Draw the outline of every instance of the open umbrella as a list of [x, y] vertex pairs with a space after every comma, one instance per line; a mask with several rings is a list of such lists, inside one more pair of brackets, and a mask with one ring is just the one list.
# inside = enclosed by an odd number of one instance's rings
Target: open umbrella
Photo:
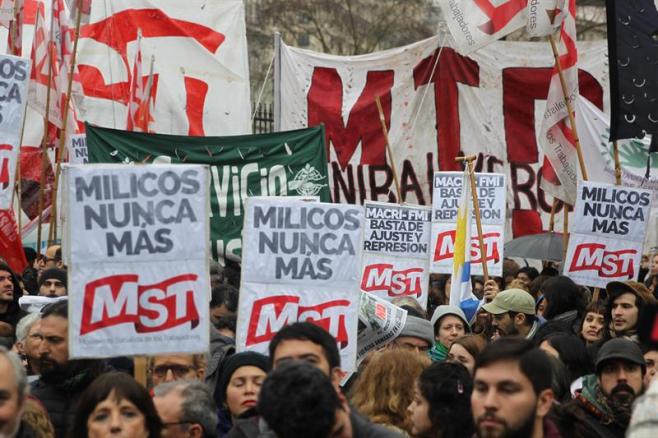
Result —
[[504, 251], [505, 256], [532, 259], [554, 261], [562, 261], [563, 254], [563, 237], [562, 233], [550, 232], [536, 234], [523, 236], [512, 240], [505, 244]]

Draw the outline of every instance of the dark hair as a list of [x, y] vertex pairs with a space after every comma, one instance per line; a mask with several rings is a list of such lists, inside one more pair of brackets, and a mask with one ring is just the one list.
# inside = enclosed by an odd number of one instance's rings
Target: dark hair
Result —
[[642, 283], [636, 282], [627, 282], [632, 290], [624, 289], [619, 287], [612, 290], [613, 291], [608, 291], [608, 299], [605, 316], [606, 326], [609, 326], [612, 319], [612, 310], [614, 305], [614, 301], [622, 295], [628, 293], [635, 295], [635, 304], [638, 309], [638, 315], [641, 315], [644, 308], [649, 304], [655, 304], [655, 299], [649, 290]]
[[231, 285], [225, 284], [218, 284], [212, 287], [210, 306], [211, 308], [225, 305], [227, 310], [233, 313], [237, 312], [239, 297], [239, 290]]
[[593, 372], [593, 367], [586, 348], [582, 340], [576, 335], [565, 333], [554, 333], [545, 339], [559, 354], [560, 361], [564, 363], [568, 371], [569, 382], [572, 382], [578, 378]]
[[474, 369], [476, 374], [478, 369], [500, 361], [514, 361], [519, 363], [519, 367], [521, 371], [530, 381], [537, 396], [542, 391], [551, 387], [551, 366], [546, 353], [534, 346], [532, 342], [526, 339], [515, 337], [505, 337], [495, 341], [488, 345], [481, 351], [476, 360]]
[[551, 266], [545, 266], [540, 273], [540, 276], [552, 277], [557, 276], [559, 275], [559, 271], [555, 268]]
[[583, 295], [576, 284], [569, 278], [565, 276], [558, 276], [547, 279], [541, 286], [541, 290], [547, 302], [546, 310], [544, 310], [543, 317], [549, 320], [559, 315], [569, 311], [576, 310], [580, 317], [585, 309], [586, 305]]
[[472, 418], [470, 398], [473, 388], [473, 381], [467, 369], [461, 364], [449, 362], [434, 363], [423, 371], [418, 380], [419, 389], [422, 395], [427, 401], [429, 405], [428, 415], [434, 432], [440, 432], [442, 438], [462, 437], [473, 435], [474, 429]]
[[268, 425], [279, 437], [294, 438], [317, 437], [328, 437], [335, 423], [336, 410], [341, 408], [341, 403], [329, 377], [317, 368], [306, 362], [296, 361], [284, 364], [273, 371], [264, 382], [259, 395], [258, 410]]
[[227, 259], [225, 261], [225, 265], [222, 272], [223, 282], [234, 287], [239, 288], [241, 280], [241, 265], [234, 261]]
[[461, 346], [475, 359], [486, 345], [487, 343], [484, 337], [478, 334], [467, 334], [456, 339], [453, 344], [457, 344]]
[[[606, 314], [607, 306], [607, 300], [600, 300], [598, 301], [594, 301], [589, 303], [585, 309], [583, 313], [581, 321], [580, 320], [578, 335], [582, 337], [582, 331], [585, 320], [588, 313], [596, 313], [604, 316], [604, 321], [607, 320]], [[608, 326], [605, 322], [602, 331], [602, 338], [608, 338]]]
[[145, 424], [149, 438], [159, 438], [163, 426], [152, 400], [147, 390], [138, 383], [128, 374], [119, 372], [110, 372], [101, 375], [92, 382], [81, 395], [77, 405], [69, 438], [88, 437], [87, 420], [98, 404], [106, 399], [113, 392], [116, 400], [129, 400], [145, 416]]
[[227, 329], [236, 334], [237, 316], [235, 315], [227, 315], [218, 318], [214, 323], [215, 328], [218, 330]]
[[[525, 322], [527, 326], [532, 326], [536, 320], [536, 316], [534, 315], [522, 313], [525, 317]], [[520, 314], [521, 312], [510, 311], [506, 312], [509, 314], [511, 319], [514, 319], [516, 315]]]
[[531, 281], [538, 277], [539, 273], [537, 269], [533, 267], [527, 266], [520, 268], [517, 272], [515, 276], [517, 278], [518, 274], [522, 273], [526, 274]]
[[571, 393], [570, 388], [572, 381], [569, 376], [569, 372], [566, 366], [562, 361], [555, 357], [547, 354], [551, 366], [552, 372], [551, 376], [552, 378], [552, 387], [556, 401], [561, 403], [571, 400]]
[[296, 322], [282, 328], [272, 339], [269, 345], [269, 355], [272, 366], [276, 349], [281, 342], [287, 340], [305, 340], [321, 346], [331, 369], [341, 366], [340, 361], [340, 356], [337, 345], [336, 339], [329, 333], [322, 328], [309, 322]]
[[63, 318], [68, 319], [68, 300], [61, 300], [54, 303], [46, 305], [42, 308], [41, 315], [41, 319], [45, 318], [49, 316], [58, 316]]
[[532, 281], [529, 287], [529, 293], [537, 300], [540, 294], [543, 283], [551, 277], [542, 274], [537, 277], [533, 280]]

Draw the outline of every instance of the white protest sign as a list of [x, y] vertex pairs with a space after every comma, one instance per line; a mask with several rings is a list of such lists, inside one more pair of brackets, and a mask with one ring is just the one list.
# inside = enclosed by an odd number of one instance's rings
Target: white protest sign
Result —
[[[463, 172], [435, 172], [433, 179], [433, 199], [430, 270], [431, 273], [452, 274], [454, 253], [454, 246], [456, 231], [456, 220], [461, 195]], [[476, 173], [475, 175], [485, 251], [485, 256], [490, 276], [501, 276], [503, 255], [505, 222], [506, 216], [506, 180], [504, 174], [486, 173]], [[483, 270], [478, 235], [473, 215], [470, 247], [471, 251], [471, 275], [483, 275]]]
[[73, 134], [67, 137], [68, 159], [69, 164], [85, 164], [89, 162], [88, 153], [86, 142], [86, 134]]
[[83, 164], [63, 166], [67, 235], [72, 236], [68, 253], [70, 264], [68, 272], [71, 287], [69, 305], [71, 317], [69, 327], [70, 357], [106, 357], [141, 354], [194, 353], [207, 351], [209, 339], [209, 268], [208, 264], [209, 254], [209, 172], [205, 165], [156, 165], [140, 166]]
[[649, 222], [652, 196], [651, 191], [610, 184], [584, 181], [580, 183], [577, 190], [577, 199], [566, 258], [563, 269], [564, 274], [580, 284], [595, 287], [605, 287], [608, 282], [630, 280], [636, 279], [639, 271], [642, 249], [647, 226]]
[[270, 340], [283, 326], [298, 321], [311, 321], [326, 329], [336, 338], [341, 355], [342, 367], [346, 372], [354, 369], [356, 357], [359, 296], [358, 281], [360, 277], [361, 243], [363, 208], [358, 206], [264, 198], [247, 198], [243, 242], [243, 262], [236, 342], [239, 351], [252, 350], [266, 353]]
[[426, 307], [428, 296], [430, 229], [431, 208], [426, 207], [391, 204], [367, 201], [365, 205], [365, 218], [361, 283], [361, 290], [388, 300], [401, 296], [410, 296], [416, 299], [422, 307]]
[[20, 143], [27, 98], [27, 86], [30, 75], [30, 60], [8, 55], [0, 55], [0, 184], [0, 209], [10, 209], [14, 187], [17, 163], [20, 150]]
[[357, 345], [358, 346], [357, 357], [357, 365], [361, 362], [369, 352], [375, 350], [397, 338], [404, 328], [407, 316], [407, 311], [387, 301], [372, 294], [366, 293], [361, 294], [359, 313], [359, 329]]

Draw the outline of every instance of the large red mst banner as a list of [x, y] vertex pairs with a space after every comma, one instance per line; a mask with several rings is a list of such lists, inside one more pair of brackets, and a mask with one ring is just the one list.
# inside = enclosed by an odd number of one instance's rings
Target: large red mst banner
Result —
[[[431, 177], [434, 171], [460, 170], [454, 158], [461, 153], [478, 155], [476, 171], [505, 173], [508, 179], [507, 214], [512, 228], [506, 233], [510, 238], [541, 231], [547, 227], [552, 200], [540, 187], [541, 178], [555, 178], [551, 168], [546, 164], [537, 140], [554, 62], [549, 43], [496, 42], [465, 57], [447, 44], [447, 38], [438, 36], [408, 46], [360, 56], [342, 57], [317, 53], [282, 45], [280, 56], [281, 66], [280, 98], [281, 106], [281, 129], [293, 129], [325, 123], [332, 193], [334, 202], [362, 203], [366, 200], [397, 202], [392, 169], [385, 155], [385, 141], [375, 100], [380, 95], [404, 202], [431, 204]], [[601, 109], [608, 109], [607, 58], [604, 41], [579, 45], [579, 73], [580, 93]]]

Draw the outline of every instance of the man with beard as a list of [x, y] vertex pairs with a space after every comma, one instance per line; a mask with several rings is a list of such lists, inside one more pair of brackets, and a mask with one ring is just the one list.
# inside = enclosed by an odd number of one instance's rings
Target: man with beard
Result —
[[607, 284], [606, 289], [608, 296], [608, 304], [606, 317], [610, 326], [613, 337], [626, 337], [637, 342], [637, 324], [639, 315], [644, 307], [655, 303], [655, 299], [646, 286], [638, 282], [632, 281], [627, 281], [621, 282], [615, 281]]
[[600, 437], [605, 438], [624, 437], [630, 420], [633, 402], [644, 391], [643, 378], [646, 368], [645, 361], [638, 345], [628, 339], [618, 338], [606, 342], [599, 351], [596, 361], [596, 375], [584, 376], [582, 389], [576, 393], [574, 400], [567, 402], [561, 410], [564, 430], [571, 430], [574, 437]]
[[18, 301], [21, 295], [21, 290], [18, 280], [11, 269], [7, 264], [0, 262], [0, 322], [6, 323], [15, 328], [17, 323], [26, 313], [22, 311], [19, 306]]
[[492, 315], [492, 325], [495, 330], [493, 338], [495, 339], [506, 336], [517, 336], [532, 339], [540, 325], [535, 315], [535, 301], [529, 293], [521, 289], [513, 289], [505, 290], [497, 294], [492, 301], [482, 306], [482, 309]]
[[71, 423], [75, 408], [80, 395], [95, 378], [106, 370], [103, 362], [94, 360], [69, 360], [68, 341], [68, 302], [60, 301], [43, 308], [41, 316], [40, 331], [42, 338], [37, 350], [38, 356], [37, 360], [41, 373], [40, 379], [31, 384], [31, 394], [39, 399], [47, 410], [54, 428], [57, 438], [62, 438], [66, 436], [67, 425]]
[[529, 438], [560, 437], [559, 431], [556, 426], [547, 416], [553, 404], [554, 396], [551, 386], [552, 372], [550, 361], [546, 353], [535, 347], [530, 341], [515, 336], [498, 340], [485, 347], [476, 359], [474, 371], [474, 385], [471, 397], [471, 405], [478, 438], [493, 438], [508, 437]]
[[38, 295], [51, 298], [55, 298], [67, 295], [67, 274], [64, 270], [56, 268], [52, 268], [43, 271], [39, 278], [38, 283], [39, 290]]

